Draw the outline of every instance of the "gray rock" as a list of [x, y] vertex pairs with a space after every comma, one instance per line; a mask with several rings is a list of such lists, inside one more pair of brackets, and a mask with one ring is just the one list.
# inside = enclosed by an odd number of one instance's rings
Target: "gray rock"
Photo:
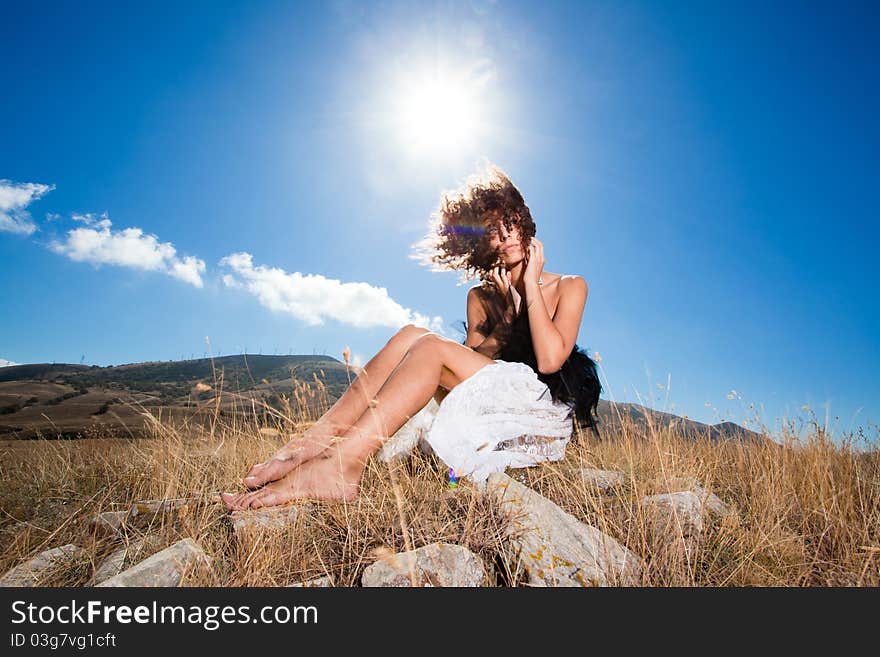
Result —
[[263, 532], [282, 529], [295, 523], [301, 514], [309, 512], [313, 509], [313, 505], [306, 503], [282, 507], [270, 507], [252, 510], [232, 511], [231, 518], [234, 532], [239, 538], [254, 532]]
[[306, 588], [321, 587], [333, 587], [335, 583], [331, 575], [289, 585], [290, 588], [302, 587]]
[[640, 502], [646, 513], [655, 549], [692, 560], [703, 539], [704, 517], [708, 512], [700, 495], [692, 490], [648, 496]]
[[210, 559], [196, 542], [188, 538], [182, 540], [144, 560], [132, 567], [98, 584], [99, 587], [147, 587], [178, 586], [184, 573], [191, 567], [198, 564], [206, 566], [210, 564]]
[[710, 514], [717, 517], [723, 517], [733, 514], [732, 509], [716, 495], [705, 488], [695, 476], [680, 476], [672, 478], [666, 482], [667, 489], [671, 492], [679, 492], [690, 491], [695, 493], [701, 500], [702, 508]]
[[433, 396], [425, 406], [398, 429], [389, 439], [384, 442], [380, 450], [376, 453], [376, 457], [379, 461], [386, 462], [408, 455], [415, 447], [419, 447], [422, 451], [431, 454], [433, 451], [427, 443], [424, 438], [439, 410], [439, 405]]
[[495, 473], [488, 478], [487, 491], [498, 503], [503, 511], [511, 516], [505, 540], [507, 547], [524, 566], [532, 586], [588, 586], [637, 585], [641, 581], [642, 563], [640, 558], [611, 537], [565, 512], [554, 503], [502, 473]]
[[133, 541], [127, 545], [120, 547], [104, 559], [89, 581], [88, 586], [95, 586], [118, 574], [141, 559], [146, 554], [156, 550], [159, 546], [159, 538], [155, 536], [149, 536]]
[[696, 484], [691, 490], [700, 498], [703, 509], [713, 516], [720, 517], [725, 517], [733, 514], [733, 512], [726, 503], [721, 500], [718, 496]]
[[700, 496], [692, 491], [679, 491], [681, 492], [659, 494], [645, 497], [641, 502], [651, 520], [653, 532], [658, 535], [668, 535], [687, 538], [699, 538], [703, 528], [703, 506]]
[[183, 511], [198, 501], [198, 498], [171, 498], [173, 499], [151, 500], [138, 501], [133, 504], [128, 513], [128, 519], [132, 519], [140, 517], [154, 518], [159, 515], [177, 511]]
[[122, 536], [123, 530], [130, 511], [106, 511], [98, 514], [89, 521], [89, 525], [93, 533], [112, 538], [118, 538]]
[[364, 570], [361, 581], [362, 587], [413, 587], [412, 574], [414, 574], [416, 586], [469, 587], [478, 587], [483, 585], [486, 575], [482, 562], [479, 557], [462, 546], [444, 543], [434, 543], [412, 551], [397, 553], [373, 563]]
[[0, 587], [33, 587], [43, 585], [46, 579], [61, 568], [68, 567], [80, 560], [88, 557], [87, 553], [81, 548], [73, 544], [69, 544], [43, 551], [28, 561], [18, 565], [13, 568], [0, 578]]
[[89, 581], [88, 586], [95, 586], [107, 580], [123, 571], [126, 565], [126, 558], [129, 548], [126, 546], [116, 550], [102, 562]]
[[605, 492], [616, 487], [624, 485], [624, 476], [622, 472], [587, 468], [583, 468], [578, 471], [578, 475], [590, 488], [595, 489], [601, 492]]

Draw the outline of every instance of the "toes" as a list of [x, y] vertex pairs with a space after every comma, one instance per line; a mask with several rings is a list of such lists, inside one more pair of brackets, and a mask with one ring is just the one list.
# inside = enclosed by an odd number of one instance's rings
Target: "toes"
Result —
[[243, 480], [243, 482], [247, 487], [252, 488], [259, 486], [262, 482], [262, 473], [269, 461], [261, 463], [255, 464], [247, 474]]
[[253, 468], [243, 480], [244, 485], [248, 488], [256, 488], [264, 484], [269, 477], [271, 473], [267, 471], [268, 462], [258, 466], [261, 469], [254, 471]]
[[243, 509], [242, 502], [246, 493], [222, 493], [221, 498], [228, 510], [232, 511]]
[[247, 493], [240, 493], [236, 498], [235, 502], [235, 506], [236, 510], [243, 510], [247, 508], [246, 501], [247, 497]]
[[[253, 489], [271, 481], [276, 480], [285, 473], [286, 470], [283, 465], [287, 458], [280, 458], [276, 456], [263, 463], [256, 465], [243, 480], [244, 485], [249, 488]], [[254, 469], [259, 468], [259, 470]]]
[[239, 502], [239, 510], [245, 510], [251, 507], [251, 502], [255, 496], [259, 495], [262, 489], [259, 491], [253, 491], [245, 493], [242, 493]]
[[270, 488], [265, 488], [260, 491], [260, 494], [254, 496], [250, 502], [250, 508], [255, 509], [265, 507], [274, 506], [288, 501], [290, 496]]
[[264, 495], [254, 497], [251, 502], [250, 508], [255, 509], [270, 505], [272, 502], [264, 501], [268, 494], [262, 494]]

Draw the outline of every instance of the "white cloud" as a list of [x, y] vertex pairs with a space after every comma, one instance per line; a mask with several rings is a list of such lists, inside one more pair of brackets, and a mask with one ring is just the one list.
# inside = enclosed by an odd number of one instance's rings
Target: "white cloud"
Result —
[[271, 310], [289, 314], [313, 326], [321, 326], [327, 318], [359, 328], [383, 326], [398, 328], [410, 323], [442, 333], [443, 321], [441, 316], [430, 317], [405, 308], [390, 298], [386, 288], [377, 288], [367, 283], [353, 282], [345, 283], [316, 274], [288, 273], [281, 269], [261, 265], [254, 267], [251, 254], [240, 252], [221, 258], [219, 265], [230, 269], [233, 274], [226, 274], [221, 278], [227, 286], [246, 290], [255, 296], [263, 306]]
[[88, 225], [95, 225], [102, 220], [106, 220], [108, 216], [106, 212], [99, 215], [92, 213], [72, 213], [71, 217], [74, 221]]
[[4, 367], [18, 365], [20, 364], [18, 363], [1, 358], [0, 359], [0, 367]]
[[182, 261], [177, 259], [171, 266], [169, 274], [178, 279], [191, 284], [199, 288], [203, 286], [201, 275], [206, 269], [204, 261], [193, 256], [185, 256]]
[[140, 228], [128, 228], [118, 231], [111, 230], [112, 224], [105, 213], [98, 218], [93, 214], [74, 214], [71, 218], [87, 226], [69, 230], [65, 242], [52, 241], [50, 249], [75, 261], [97, 264], [108, 264], [164, 273], [199, 288], [204, 287], [201, 275], [206, 269], [204, 261], [192, 256], [185, 256], [181, 260], [172, 244], [159, 242], [155, 235], [145, 235]]
[[36, 183], [15, 183], [6, 179], [0, 179], [0, 231], [26, 235], [30, 235], [38, 229], [31, 218], [30, 213], [26, 210], [27, 206], [55, 188], [54, 185], [48, 185]]

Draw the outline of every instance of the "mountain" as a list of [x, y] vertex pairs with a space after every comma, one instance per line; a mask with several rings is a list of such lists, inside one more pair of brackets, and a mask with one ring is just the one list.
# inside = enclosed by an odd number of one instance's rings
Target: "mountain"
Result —
[[631, 427], [638, 435], [651, 436], [653, 432], [673, 429], [685, 437], [695, 439], [708, 439], [716, 441], [735, 440], [760, 442], [768, 439], [764, 435], [728, 421], [710, 425], [636, 404], [600, 400], [597, 409], [600, 436], [612, 435], [624, 427]]
[[25, 364], [0, 368], [0, 438], [64, 438], [145, 435], [145, 413], [178, 419], [192, 418], [198, 421], [217, 416], [231, 415], [237, 411], [261, 409], [268, 423], [273, 412], [287, 412], [286, 404], [307, 409], [307, 416], [312, 417], [342, 394], [357, 374], [357, 368], [346, 368], [345, 364], [332, 357], [321, 355], [266, 356], [261, 355], [234, 355], [230, 356], [179, 361], [156, 361], [105, 367], [54, 363]]
[[[266, 424], [287, 411], [287, 406], [306, 409], [303, 419], [314, 419], [344, 393], [359, 371], [332, 357], [323, 355], [233, 355], [221, 357], [174, 361], [155, 361], [104, 367], [61, 363], [22, 364], [0, 368], [0, 439], [104, 437], [111, 436], [139, 437], [147, 434], [145, 413], [166, 418], [206, 421], [217, 416], [230, 416], [236, 412], [259, 413]], [[763, 436], [731, 422], [708, 425], [635, 404], [599, 401], [600, 434], [605, 438], [629, 425], [648, 436], [650, 431], [675, 427], [694, 438], [708, 437], [714, 440], [763, 440]]]

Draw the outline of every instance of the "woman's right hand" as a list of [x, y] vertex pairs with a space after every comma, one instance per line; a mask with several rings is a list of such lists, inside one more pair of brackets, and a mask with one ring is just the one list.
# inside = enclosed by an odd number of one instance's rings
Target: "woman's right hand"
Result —
[[493, 268], [491, 272], [492, 278], [495, 286], [505, 303], [505, 315], [510, 321], [519, 312], [521, 301], [521, 296], [512, 284], [511, 273], [507, 268], [502, 265], [498, 265]]

